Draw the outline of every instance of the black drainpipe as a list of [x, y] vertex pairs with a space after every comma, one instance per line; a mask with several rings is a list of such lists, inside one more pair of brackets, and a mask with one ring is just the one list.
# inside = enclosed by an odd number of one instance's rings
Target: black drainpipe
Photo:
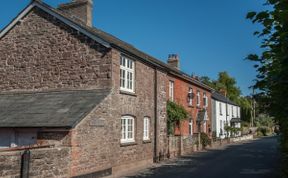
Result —
[[159, 158], [158, 160], [157, 147], [157, 141], [158, 133], [157, 135], [158, 125], [158, 111], [157, 113], [158, 107], [157, 99], [158, 93], [158, 86], [157, 82], [158, 84], [157, 73], [157, 68], [155, 68], [154, 71], [154, 83], [155, 81], [154, 86], [154, 115], [155, 119], [154, 124], [154, 162], [158, 162]]
[[29, 178], [29, 173], [30, 165], [29, 167], [30, 161], [30, 152], [29, 150], [25, 150], [23, 154], [21, 156], [21, 167], [20, 178]]

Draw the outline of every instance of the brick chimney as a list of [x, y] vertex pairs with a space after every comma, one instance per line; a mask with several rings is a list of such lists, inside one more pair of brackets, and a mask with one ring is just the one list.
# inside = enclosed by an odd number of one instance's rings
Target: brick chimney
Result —
[[180, 70], [180, 60], [178, 55], [176, 54], [170, 54], [168, 57], [168, 61], [167, 62], [169, 66], [170, 64], [170, 66], [175, 68], [179, 70]]
[[75, 19], [79, 20], [86, 25], [92, 27], [93, 9], [93, 0], [72, 0], [71, 2], [59, 5], [58, 9], [65, 12], [71, 16], [73, 18], [77, 18]]

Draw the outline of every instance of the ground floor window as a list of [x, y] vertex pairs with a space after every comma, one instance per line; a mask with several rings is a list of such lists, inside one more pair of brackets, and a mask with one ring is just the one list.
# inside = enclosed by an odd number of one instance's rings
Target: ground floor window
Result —
[[206, 133], [207, 131], [206, 127], [207, 127], [206, 125], [206, 121], [204, 121], [203, 126], [203, 132]]
[[192, 135], [193, 135], [193, 120], [191, 118], [189, 121], [189, 134]]
[[144, 117], [143, 126], [144, 124], [143, 131], [143, 140], [149, 140], [149, 135], [150, 131], [149, 133], [150, 128], [149, 130], [150, 124], [150, 119], [148, 117]]
[[121, 143], [134, 142], [135, 140], [134, 136], [135, 124], [134, 117], [130, 116], [123, 116], [121, 119], [121, 131], [122, 135], [121, 139]]

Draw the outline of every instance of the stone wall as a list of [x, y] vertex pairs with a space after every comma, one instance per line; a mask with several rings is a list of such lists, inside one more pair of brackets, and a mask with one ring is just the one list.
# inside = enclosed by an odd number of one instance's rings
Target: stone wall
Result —
[[[166, 72], [157, 71], [157, 93], [155, 93], [155, 68], [132, 57], [135, 61], [135, 93], [125, 93], [120, 91], [120, 52], [113, 49], [108, 49], [70, 28], [54, 18], [36, 8], [32, 11], [4, 37], [0, 41], [0, 92], [15, 92], [60, 90], [75, 89], [87, 89], [110, 88], [112, 93], [73, 129], [69, 132], [53, 134], [47, 131], [38, 134], [38, 144], [55, 144], [59, 149], [46, 150], [47, 155], [39, 150], [33, 150], [31, 163], [34, 168], [31, 174], [36, 177], [41, 177], [44, 173], [51, 177], [64, 177], [96, 174], [104, 170], [114, 169], [112, 173], [119, 174], [151, 165], [156, 150], [156, 159], [167, 153], [166, 102]], [[121, 144], [121, 119], [122, 115], [132, 115], [135, 119], [135, 143], [127, 144]], [[150, 141], [143, 141], [143, 117], [150, 117]], [[155, 111], [157, 116], [157, 143], [155, 147]], [[71, 149], [66, 152], [61, 151], [61, 146], [71, 145]], [[11, 160], [19, 160], [18, 156], [12, 156]], [[11, 167], [7, 162], [7, 171]], [[155, 102], [157, 102], [157, 112], [155, 108]], [[96, 125], [97, 122], [104, 125]], [[71, 158], [71, 163], [67, 160]]]
[[167, 110], [166, 108], [167, 104], [167, 100], [166, 95], [167, 97], [167, 92], [166, 87], [168, 82], [167, 78], [167, 74], [160, 71], [157, 71], [157, 111], [158, 117], [157, 115], [158, 120], [157, 127], [157, 149], [158, 159], [156, 154], [156, 159], [161, 160], [167, 157], [168, 153], [168, 143], [167, 124]]
[[71, 132], [67, 131], [56, 131], [49, 130], [45, 131], [39, 131], [37, 134], [37, 144], [40, 145], [47, 145], [64, 146], [70, 146], [71, 144]]
[[183, 155], [185, 155], [193, 153], [195, 151], [197, 151], [197, 147], [196, 143], [197, 141], [197, 137], [189, 136], [170, 136], [168, 137], [169, 141], [169, 158], [174, 158]]
[[[86, 175], [92, 175], [111, 168], [114, 175], [119, 175], [145, 167], [149, 166], [153, 162], [154, 150], [154, 141], [155, 107], [154, 103], [156, 98], [158, 105], [157, 111], [158, 119], [157, 155], [161, 153], [167, 152], [166, 117], [166, 95], [165, 84], [166, 86], [165, 74], [159, 71], [157, 76], [159, 80], [157, 89], [159, 93], [155, 99], [155, 70], [149, 66], [139, 61], [135, 60], [135, 93], [127, 93], [120, 91], [120, 52], [116, 50], [112, 50], [112, 57], [113, 61], [112, 76], [113, 87], [110, 95], [72, 131], [72, 164], [71, 176]], [[121, 117], [125, 115], [129, 115], [134, 117], [135, 121], [135, 142], [127, 144], [120, 143], [121, 137]], [[143, 121], [144, 117], [150, 118], [149, 136], [150, 140], [143, 142]], [[91, 124], [98, 120], [103, 120], [103, 126], [95, 126]]]
[[0, 88], [1, 92], [6, 91], [17, 91], [59, 89], [70, 89], [111, 88], [111, 54], [109, 50], [61, 22], [35, 7], [32, 11], [7, 34], [0, 41]]
[[[32, 178], [51, 177], [51, 178], [55, 177], [64, 178], [69, 177], [70, 153], [70, 148], [47, 148], [43, 149], [35, 149], [31, 150], [30, 163], [30, 167], [29, 176]], [[0, 152], [0, 177], [6, 178], [15, 177], [19, 177], [21, 170], [21, 157], [24, 151], [10, 151], [8, 152]]]

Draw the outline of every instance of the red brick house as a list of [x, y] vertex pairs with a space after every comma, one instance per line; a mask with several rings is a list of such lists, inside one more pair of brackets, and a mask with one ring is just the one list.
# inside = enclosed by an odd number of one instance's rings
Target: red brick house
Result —
[[[212, 89], [202, 83], [196, 78], [183, 73], [180, 77], [179, 74], [169, 73], [168, 77], [167, 92], [167, 97], [168, 99], [177, 103], [183, 106], [189, 114], [189, 118], [188, 118], [175, 127], [175, 135], [187, 136], [191, 136], [195, 133], [204, 132], [211, 136], [212, 132], [212, 125], [211, 121], [212, 117], [211, 108], [211, 93]], [[169, 65], [176, 68], [176, 69], [180, 69], [180, 63], [178, 55], [169, 55], [168, 62]]]

